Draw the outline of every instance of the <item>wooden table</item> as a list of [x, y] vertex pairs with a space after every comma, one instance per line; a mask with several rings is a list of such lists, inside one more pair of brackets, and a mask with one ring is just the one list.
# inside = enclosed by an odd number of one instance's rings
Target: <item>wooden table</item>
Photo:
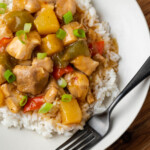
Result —
[[[130, 127], [120, 139], [109, 148], [106, 150], [150, 150], [150, 89], [149, 92], [143, 107], [138, 116], [131, 126]], [[148, 23], [150, 29], [150, 0], [137, 0], [143, 11]]]

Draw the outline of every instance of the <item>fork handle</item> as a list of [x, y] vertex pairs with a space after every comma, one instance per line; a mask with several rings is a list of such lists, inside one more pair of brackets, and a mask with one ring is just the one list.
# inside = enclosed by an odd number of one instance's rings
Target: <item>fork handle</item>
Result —
[[150, 75], [150, 55], [147, 60], [141, 68], [133, 78], [123, 90], [116, 98], [112, 104], [110, 106], [107, 111], [109, 111], [110, 114], [114, 108], [126, 94], [127, 94], [142, 81]]

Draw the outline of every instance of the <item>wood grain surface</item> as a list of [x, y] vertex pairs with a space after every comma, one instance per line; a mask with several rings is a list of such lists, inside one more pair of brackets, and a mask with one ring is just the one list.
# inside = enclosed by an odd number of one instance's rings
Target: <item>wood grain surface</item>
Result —
[[[136, 119], [130, 127], [120, 139], [106, 150], [150, 150], [150, 89], [142, 109]], [[142, 9], [145, 16], [147, 20], [150, 29], [150, 0], [137, 0]]]

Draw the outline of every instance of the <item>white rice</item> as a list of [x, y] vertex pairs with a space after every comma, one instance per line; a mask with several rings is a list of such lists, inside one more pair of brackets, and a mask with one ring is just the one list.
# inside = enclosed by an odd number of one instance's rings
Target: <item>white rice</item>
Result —
[[[86, 119], [90, 116], [89, 108], [89, 104], [85, 104], [82, 109], [83, 113], [83, 119], [80, 125], [74, 125], [66, 126], [58, 123], [57, 120], [52, 119], [48, 119], [48, 120], [42, 118], [35, 112], [31, 114], [32, 113], [25, 113], [21, 112], [16, 114], [11, 113], [8, 109], [9, 108], [5, 107], [0, 108], [0, 123], [7, 127], [25, 128], [27, 129], [36, 131], [39, 134], [44, 136], [45, 137], [51, 137], [56, 133], [60, 134], [69, 135], [79, 129], [82, 129]], [[94, 84], [94, 94], [97, 100], [98, 100], [94, 107], [94, 111], [96, 112], [100, 112], [104, 111], [107, 107], [117, 95], [119, 91], [116, 83], [117, 79], [117, 75], [113, 69], [109, 69], [111, 70], [106, 71], [106, 74], [104, 80], [101, 80], [100, 76], [101, 72], [100, 70], [98, 75], [97, 73], [96, 79], [93, 84]], [[77, 2], [78, 7], [83, 10], [88, 20], [88, 26], [91, 27], [98, 27], [94, 30], [102, 36], [105, 42], [105, 49], [108, 53], [109, 54], [108, 59], [110, 59], [113, 61], [117, 62], [120, 58], [116, 53], [112, 52], [110, 52], [110, 36], [109, 25], [105, 22], [100, 22], [97, 15], [96, 16], [96, 11], [94, 7], [92, 6], [91, 1], [92, 0], [76, 0]], [[12, 7], [12, 0], [0, 0], [0, 2], [4, 2], [8, 4], [9, 9], [13, 8]]]

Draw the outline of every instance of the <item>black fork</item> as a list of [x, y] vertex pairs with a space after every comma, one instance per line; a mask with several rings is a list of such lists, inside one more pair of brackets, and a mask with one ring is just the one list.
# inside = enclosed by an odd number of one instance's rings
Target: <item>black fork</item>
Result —
[[150, 75], [150, 56], [141, 68], [129, 83], [119, 95], [118, 95], [114, 101], [106, 111], [101, 114], [96, 114], [91, 117], [87, 122], [84, 128], [84, 130], [80, 130], [75, 133], [72, 137], [59, 147], [55, 150], [88, 150], [95, 145], [107, 135], [110, 129], [111, 124], [110, 120], [111, 112], [124, 96], [128, 93], [142, 81]]

